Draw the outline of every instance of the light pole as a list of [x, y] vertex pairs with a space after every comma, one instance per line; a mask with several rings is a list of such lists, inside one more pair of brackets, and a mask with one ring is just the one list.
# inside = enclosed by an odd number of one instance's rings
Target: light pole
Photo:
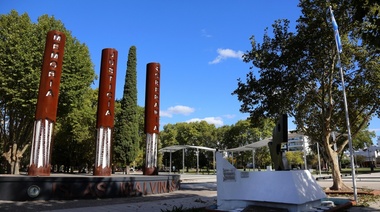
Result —
[[319, 144], [317, 141], [317, 148], [318, 160], [319, 172], [319, 176], [321, 176], [321, 166], [320, 155], [319, 148]]
[[304, 170], [307, 170], [307, 166], [306, 153], [307, 153], [306, 148], [306, 140], [303, 136], [303, 150], [304, 156], [303, 154], [304, 159], [304, 163], [305, 165]]
[[199, 149], [197, 148], [196, 150], [197, 164], [196, 171], [198, 176], [199, 172]]
[[183, 148], [182, 151], [182, 157], [183, 155], [182, 160], [182, 174], [184, 174], [185, 166], [185, 148]]
[[368, 159], [367, 158], [369, 166], [370, 166], [370, 152], [369, 147], [367, 147], [367, 151]]

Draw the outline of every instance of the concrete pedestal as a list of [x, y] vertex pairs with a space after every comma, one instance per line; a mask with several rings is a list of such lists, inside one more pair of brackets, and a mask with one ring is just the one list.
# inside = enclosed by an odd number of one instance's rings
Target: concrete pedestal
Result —
[[304, 211], [321, 204], [321, 199], [327, 196], [308, 170], [276, 171], [241, 172], [224, 159], [221, 153], [216, 153], [217, 165], [217, 204], [218, 210], [231, 210], [239, 208], [244, 208], [250, 205], [255, 205], [272, 207], [288, 209], [288, 211]]

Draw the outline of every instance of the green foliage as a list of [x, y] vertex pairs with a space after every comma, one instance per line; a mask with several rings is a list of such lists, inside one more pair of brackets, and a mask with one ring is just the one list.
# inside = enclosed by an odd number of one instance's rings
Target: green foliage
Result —
[[[266, 29], [262, 44], [257, 43], [253, 35], [251, 39], [252, 49], [244, 55], [244, 61], [253, 63], [252, 71], [247, 74], [246, 83], [239, 79], [238, 86], [234, 93], [242, 103], [241, 112], [249, 112], [252, 120], [261, 120], [267, 117], [275, 117], [281, 114], [286, 113], [294, 117], [298, 130], [306, 134], [312, 141], [320, 142], [321, 148], [325, 150], [326, 157], [333, 167], [335, 189], [341, 183], [336, 156], [344, 150], [348, 142], [346, 134], [347, 130], [340, 74], [337, 65], [337, 53], [331, 23], [326, 21], [326, 10], [331, 4], [321, 0], [310, 0], [308, 1], [300, 1], [302, 16], [297, 20], [296, 32], [289, 32], [289, 20], [278, 20], [272, 26], [274, 31], [270, 34]], [[362, 35], [357, 29], [359, 28], [358, 22], [351, 22], [357, 7], [350, 1], [336, 0], [331, 2], [336, 20], [339, 26], [343, 49], [341, 56], [341, 64], [344, 71], [345, 84], [349, 111], [350, 127], [353, 139], [366, 127], [373, 116], [380, 116], [380, 101], [378, 97], [380, 92], [380, 53], [367, 42], [362, 42]], [[343, 139], [338, 145], [338, 152], [332, 151], [331, 131], [336, 131], [340, 133], [338, 140]], [[368, 21], [363, 20], [360, 27], [365, 27]]]
[[[61, 79], [58, 108], [56, 133], [59, 134], [59, 129], [64, 130], [70, 130], [62, 134], [79, 142], [89, 139], [87, 136], [89, 132], [85, 132], [80, 125], [84, 123], [78, 116], [78, 114], [83, 115], [82, 107], [85, 103], [91, 84], [95, 78], [95, 74], [87, 46], [80, 43], [77, 39], [72, 36], [70, 31], [65, 28], [62, 22], [46, 15], [39, 17], [37, 23], [32, 23], [28, 15], [26, 14], [19, 15], [16, 11], [11, 11], [10, 14], [0, 16], [0, 65], [0, 141], [5, 148], [3, 151], [8, 151], [12, 144], [17, 144], [17, 149], [20, 150], [29, 145], [32, 139], [35, 109], [37, 101], [37, 96], [41, 72], [43, 54], [45, 47], [46, 35], [49, 30], [57, 30], [65, 33], [67, 39], [64, 51], [64, 59]], [[61, 139], [57, 138], [56, 143]], [[68, 120], [77, 120], [72, 122]], [[12, 162], [18, 163], [12, 159]]]
[[358, 32], [361, 36], [362, 40], [370, 45], [371, 48], [376, 48], [379, 53], [380, 49], [380, 40], [378, 39], [380, 34], [380, 20], [379, 16], [380, 12], [380, 3], [376, 0], [351, 0], [355, 10], [353, 12], [352, 21], [357, 22], [359, 26], [358, 28]]
[[227, 134], [225, 134], [226, 138], [225, 142], [225, 146], [228, 148], [236, 148], [234, 147], [250, 144], [250, 143], [259, 141], [265, 138], [272, 137], [272, 131], [274, 126], [274, 122], [269, 119], [263, 119], [261, 125], [257, 125], [251, 124], [253, 123], [248, 120], [240, 120], [235, 124], [231, 125], [230, 129], [229, 129]]
[[[217, 131], [215, 125], [209, 124], [204, 121], [199, 122], [183, 123], [169, 124], [165, 125], [160, 133], [160, 140], [163, 147], [175, 145], [184, 145], [203, 146], [213, 148], [217, 148]], [[212, 167], [212, 153], [203, 150], [199, 150], [199, 163], [200, 167], [206, 166], [208, 167]], [[196, 167], [196, 150], [191, 148], [192, 149], [187, 149], [185, 153], [186, 155], [185, 165], [187, 168], [192, 167]], [[182, 151], [178, 151], [172, 154], [172, 163], [177, 169], [182, 168]], [[167, 162], [160, 162], [166, 166], [168, 163], [170, 155], [168, 154], [164, 154], [162, 160]]]
[[[261, 127], [252, 127], [249, 120], [240, 120], [235, 125], [227, 126], [227, 125], [217, 128], [213, 124], [209, 124], [204, 121], [199, 122], [183, 123], [169, 124], [165, 125], [160, 133], [160, 139], [163, 147], [175, 145], [186, 145], [203, 146], [220, 150], [233, 148], [255, 142], [271, 136], [274, 125], [274, 121], [269, 120], [263, 120]], [[255, 157], [255, 161], [262, 166], [270, 165], [271, 161], [269, 154], [268, 149], [262, 148], [256, 151]], [[211, 152], [204, 151], [200, 151], [199, 160], [199, 166], [213, 167], [211, 161], [212, 156]], [[196, 167], [196, 154], [194, 149], [187, 149], [185, 164], [188, 167]], [[238, 161], [240, 167], [252, 161], [252, 152], [241, 152], [237, 161]], [[182, 154], [181, 150], [176, 152], [172, 153], [172, 161], [175, 166], [182, 168]], [[163, 160], [167, 162], [169, 161], [169, 154], [165, 154]]]
[[177, 138], [178, 133], [178, 129], [177, 126], [181, 125], [178, 123], [174, 125], [172, 124], [168, 124], [164, 126], [162, 131], [160, 133], [160, 139], [163, 144], [163, 146], [166, 146], [179, 145], [179, 143], [176, 138]]
[[353, 149], [357, 150], [366, 148], [373, 145], [372, 138], [374, 138], [376, 137], [376, 133], [373, 131], [365, 130], [361, 130], [353, 140]]
[[294, 165], [296, 166], [300, 164], [304, 164], [303, 156], [303, 152], [299, 151], [289, 151], [285, 153], [286, 158], [290, 166]]
[[[0, 143], [4, 148], [2, 153], [9, 151], [16, 143], [19, 150], [28, 145], [31, 140], [33, 128], [34, 120], [35, 105], [37, 101], [37, 92], [39, 81], [42, 56], [38, 57], [41, 54], [35, 53], [41, 50], [37, 46], [38, 41], [33, 34], [35, 30], [27, 14], [20, 15], [15, 11], [11, 11], [10, 15], [0, 15], [0, 108]], [[13, 170], [16, 172], [19, 170]]]
[[87, 92], [80, 108], [74, 108], [70, 114], [59, 121], [56, 128], [55, 141], [53, 146], [52, 163], [54, 165], [63, 165], [66, 167], [76, 167], [80, 168], [91, 167], [94, 161], [95, 156], [96, 124], [96, 111], [98, 91], [89, 88]]
[[268, 146], [263, 146], [265, 147], [257, 148], [255, 151], [255, 164], [256, 168], [267, 168], [265, 167], [272, 164], [272, 162]]
[[130, 165], [136, 158], [138, 153], [140, 141], [139, 132], [139, 125], [138, 121], [141, 120], [141, 114], [140, 117], [138, 113], [137, 96], [137, 90], [136, 86], [137, 82], [136, 65], [136, 47], [132, 46], [129, 50], [125, 80], [123, 96], [120, 102], [121, 104], [120, 113], [119, 113], [115, 123], [114, 144], [115, 162], [120, 163], [124, 166], [125, 165]]

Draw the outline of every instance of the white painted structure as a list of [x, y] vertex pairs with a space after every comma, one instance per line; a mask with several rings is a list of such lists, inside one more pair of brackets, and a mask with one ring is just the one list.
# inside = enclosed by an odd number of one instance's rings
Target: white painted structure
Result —
[[109, 127], [99, 127], [97, 130], [96, 150], [95, 159], [95, 168], [100, 167], [101, 169], [105, 169], [107, 167], [111, 167], [111, 154], [110, 156], [111, 150], [111, 145], [112, 129]]
[[50, 165], [50, 155], [51, 149], [52, 137], [54, 126], [54, 122], [53, 122], [48, 119], [44, 119], [40, 120], [37, 120], [34, 122], [33, 139], [32, 143], [30, 165], [34, 164], [37, 168], [45, 167], [49, 167]]
[[288, 140], [287, 144], [288, 146], [287, 150], [290, 151], [302, 151], [307, 154], [308, 153], [310, 152], [309, 144], [309, 140], [308, 137], [302, 134], [298, 133], [292, 133], [288, 134]]
[[250, 205], [273, 207], [287, 209], [291, 212], [308, 211], [314, 207], [318, 207], [321, 203], [321, 199], [326, 198], [326, 194], [318, 184], [308, 170], [280, 171], [245, 172], [239, 171], [223, 157], [222, 153], [216, 152], [217, 172], [217, 210], [221, 210], [225, 211], [242, 209]]
[[153, 168], [157, 167], [157, 153], [158, 137], [159, 137], [157, 133], [147, 133], [146, 136], [146, 153], [145, 164], [146, 168], [155, 169]]

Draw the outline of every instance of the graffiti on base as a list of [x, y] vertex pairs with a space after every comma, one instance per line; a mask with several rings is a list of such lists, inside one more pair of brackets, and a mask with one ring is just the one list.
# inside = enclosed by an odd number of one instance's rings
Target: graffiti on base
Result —
[[179, 182], [175, 180], [169, 181], [145, 181], [141, 182], [137, 181], [133, 182], [97, 182], [99, 183], [90, 182], [86, 184], [64, 183], [52, 183], [52, 194], [54, 198], [61, 198], [65, 199], [76, 198], [80, 197], [83, 198], [96, 198], [119, 197], [129, 197], [146, 195], [153, 194], [167, 193], [172, 192], [179, 189]]

